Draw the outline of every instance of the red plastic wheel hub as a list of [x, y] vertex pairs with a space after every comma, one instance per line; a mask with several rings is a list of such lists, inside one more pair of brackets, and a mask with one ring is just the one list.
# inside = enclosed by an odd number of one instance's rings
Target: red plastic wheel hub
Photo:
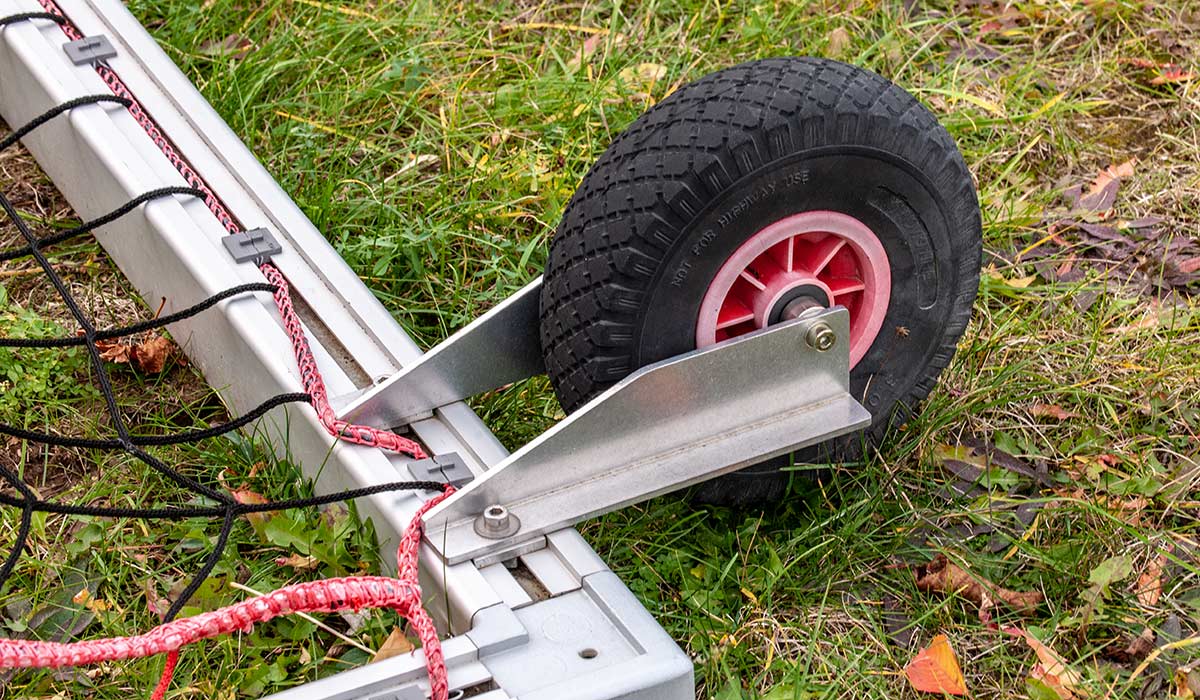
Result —
[[786, 217], [760, 230], [739, 247], [719, 269], [703, 298], [696, 330], [696, 347], [703, 347], [765, 327], [780, 320], [782, 309], [796, 297], [807, 296], [826, 306], [839, 305], [846, 307], [850, 315], [850, 360], [851, 368], [865, 355], [880, 330], [888, 307], [891, 286], [890, 267], [886, 252], [874, 232], [854, 217], [831, 211], [811, 211]]

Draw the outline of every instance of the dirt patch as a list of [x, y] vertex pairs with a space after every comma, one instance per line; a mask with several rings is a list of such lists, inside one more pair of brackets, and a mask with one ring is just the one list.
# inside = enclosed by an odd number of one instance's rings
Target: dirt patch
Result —
[[[8, 437], [0, 446], [0, 465], [22, 476], [27, 484], [35, 490], [40, 497], [49, 498], [69, 490], [76, 484], [93, 479], [98, 472], [98, 465], [88, 456], [84, 450], [38, 444]], [[5, 485], [4, 492], [15, 494], [15, 490]]]

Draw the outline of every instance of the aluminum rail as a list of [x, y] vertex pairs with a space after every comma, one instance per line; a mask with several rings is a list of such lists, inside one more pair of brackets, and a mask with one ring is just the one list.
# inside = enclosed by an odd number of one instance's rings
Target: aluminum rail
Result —
[[[516, 558], [516, 574], [503, 564], [483, 566], [471, 561], [448, 566], [432, 547], [423, 547], [421, 565], [427, 607], [451, 637], [446, 643], [451, 687], [484, 698], [691, 698], [694, 692], [691, 662], [573, 529], [547, 535], [541, 548]], [[284, 251], [273, 258], [306, 306], [306, 331], [331, 395], [352, 395], [415, 362], [422, 353], [119, 0], [59, 0], [63, 11], [88, 35], [105, 34], [118, 53], [108, 61], [189, 162], [248, 227], [265, 226], [278, 238]], [[225, 233], [202, 202], [184, 196], [155, 200], [96, 232], [97, 239], [151, 307], [165, 299], [165, 314], [238, 284], [264, 280], [252, 264], [234, 264], [220, 242]], [[37, 130], [23, 142], [81, 217], [93, 218], [152, 188], [182, 183], [182, 178], [124, 109], [108, 104], [78, 107]], [[235, 415], [276, 394], [300, 389], [287, 338], [269, 297], [261, 294], [232, 299], [169, 329]], [[55, 23], [35, 19], [0, 29], [0, 115], [13, 126], [69, 99], [108, 90], [90, 67], [71, 64], [63, 50], [64, 37]], [[294, 460], [320, 493], [410, 478], [407, 459], [332, 440], [305, 406], [276, 408], [255, 426], [282, 456]], [[423, 662], [418, 651], [281, 693], [287, 700], [424, 697]], [[414, 434], [434, 453], [458, 452], [477, 475], [507, 458], [506, 451], [466, 404], [450, 402], [410, 426]], [[389, 553], [420, 499], [404, 492], [359, 499], [360, 511], [373, 520], [383, 551]], [[0, 0], [0, 15], [41, 10], [33, 0]]]

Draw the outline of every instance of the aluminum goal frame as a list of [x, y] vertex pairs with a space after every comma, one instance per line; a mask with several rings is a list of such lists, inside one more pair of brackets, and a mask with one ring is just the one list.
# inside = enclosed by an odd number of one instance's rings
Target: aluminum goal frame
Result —
[[[544, 547], [519, 556], [516, 567], [470, 561], [450, 566], [426, 544], [420, 561], [426, 606], [449, 638], [444, 642], [451, 689], [487, 700], [593, 698], [681, 699], [695, 696], [692, 662], [574, 529], [548, 534]], [[284, 250], [273, 259], [302, 301], [308, 338], [332, 396], [351, 396], [419, 359], [419, 348], [119, 0], [58, 0], [63, 12], [87, 35], [105, 35], [117, 52], [108, 62], [183, 155], [243, 223], [269, 228]], [[265, 281], [253, 263], [235, 264], [220, 242], [226, 233], [201, 200], [181, 196], [157, 199], [95, 232], [97, 239], [149, 305], [170, 313], [237, 284]], [[51, 121], [22, 141], [81, 218], [96, 217], [152, 188], [184, 184], [181, 176], [122, 106], [99, 104], [79, 107]], [[288, 339], [269, 294], [237, 296], [168, 329], [236, 416], [276, 394], [301, 390]], [[74, 65], [62, 48], [66, 38], [54, 22], [34, 19], [0, 28], [0, 115], [13, 127], [68, 99], [108, 91], [90, 65]], [[337, 441], [326, 432], [308, 406], [281, 406], [255, 424], [279, 454], [294, 461], [320, 494], [411, 478], [407, 458]], [[278, 700], [419, 700], [429, 691], [420, 650], [277, 693]], [[508, 453], [466, 403], [446, 405], [410, 428], [432, 453], [457, 452], [476, 475], [501, 462]], [[361, 514], [373, 520], [385, 556], [394, 557], [394, 544], [421, 501], [413, 493], [386, 493], [358, 500]], [[41, 10], [34, 0], [0, 0], [0, 16]]]

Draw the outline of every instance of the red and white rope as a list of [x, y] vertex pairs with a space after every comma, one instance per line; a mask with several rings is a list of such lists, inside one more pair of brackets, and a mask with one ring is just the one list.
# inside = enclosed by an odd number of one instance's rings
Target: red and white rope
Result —
[[[162, 700], [168, 687], [182, 646], [204, 639], [250, 628], [252, 624], [293, 612], [328, 612], [337, 610], [386, 607], [396, 609], [409, 623], [422, 642], [433, 700], [448, 699], [447, 675], [436, 627], [422, 606], [418, 575], [418, 558], [424, 513], [454, 491], [448, 485], [444, 494], [425, 503], [413, 519], [398, 548], [398, 576], [394, 579], [383, 577], [346, 577], [293, 585], [213, 612], [165, 623], [142, 635], [65, 643], [55, 643], [20, 640], [0, 640], [0, 668], [73, 666], [104, 661], [167, 654], [167, 661], [151, 700]], [[428, 456], [418, 443], [385, 430], [352, 424], [338, 418], [328, 400], [327, 391], [290, 296], [290, 286], [279, 268], [268, 262], [259, 266], [262, 273], [277, 289], [274, 299], [292, 344], [302, 383], [324, 428], [341, 440], [403, 453], [419, 459]], [[244, 229], [162, 131], [115, 72], [100, 63], [94, 69], [113, 93], [129, 101], [128, 111], [191, 187], [203, 192], [206, 205], [229, 233], [238, 233]], [[52, 0], [38, 0], [45, 10], [63, 18], [60, 28], [73, 41], [84, 36]]]
[[445, 663], [436, 627], [423, 607], [418, 574], [418, 560], [424, 513], [452, 493], [454, 488], [448, 486], [443, 494], [426, 502], [417, 512], [398, 545], [398, 577], [360, 576], [336, 578], [296, 584], [216, 610], [162, 624], [141, 635], [63, 643], [0, 638], [0, 668], [58, 668], [168, 654], [167, 664], [152, 698], [160, 698], [171, 680], [180, 648], [199, 641], [240, 631], [249, 632], [254, 624], [297, 612], [329, 612], [367, 608], [392, 608], [405, 618], [422, 642], [433, 700], [448, 700], [448, 687]]
[[[420, 460], [428, 456], [418, 443], [374, 427], [351, 424], [336, 417], [299, 319], [290, 300], [290, 285], [278, 269], [267, 262], [259, 268], [270, 282], [278, 286], [275, 301], [291, 340], [305, 392], [310, 394], [313, 406], [323, 426], [333, 435], [345, 441], [408, 454]], [[243, 228], [203, 179], [188, 163], [116, 73], [106, 65], [97, 64], [94, 69], [114, 94], [129, 101], [128, 111], [189, 185], [203, 193], [206, 205], [226, 230], [232, 234], [242, 232]], [[38, 0], [45, 10], [64, 18], [60, 28], [72, 40], [83, 38], [83, 34], [66, 17], [53, 0]]]

